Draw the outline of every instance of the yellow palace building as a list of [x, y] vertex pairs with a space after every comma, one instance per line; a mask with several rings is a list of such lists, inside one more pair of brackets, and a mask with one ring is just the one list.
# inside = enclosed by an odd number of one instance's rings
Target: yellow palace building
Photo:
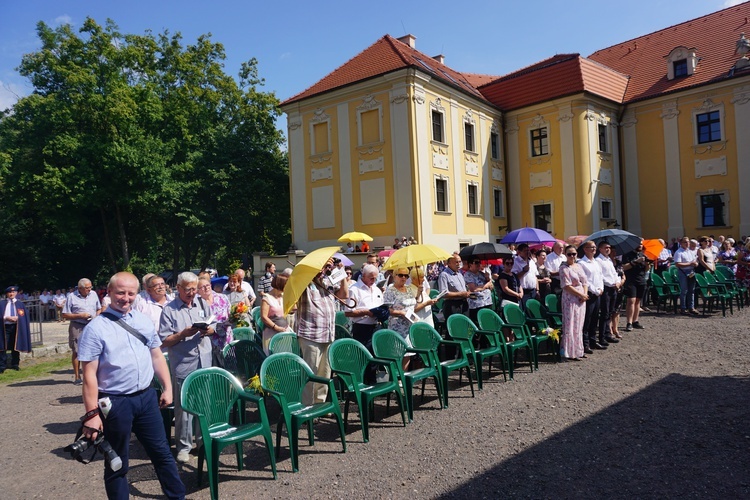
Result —
[[699, 234], [750, 235], [750, 42], [743, 32], [750, 34], [750, 3], [744, 3], [582, 56], [562, 53], [504, 76], [467, 74], [446, 66], [443, 55], [431, 57], [417, 50], [415, 36], [383, 37], [306, 90], [282, 103], [288, 125], [293, 244], [306, 251], [335, 242], [341, 234], [355, 229], [370, 234], [381, 247], [403, 236], [451, 249], [478, 242], [499, 240], [508, 231], [526, 226], [542, 228], [560, 238], [617, 226], [645, 236], [669, 238]]

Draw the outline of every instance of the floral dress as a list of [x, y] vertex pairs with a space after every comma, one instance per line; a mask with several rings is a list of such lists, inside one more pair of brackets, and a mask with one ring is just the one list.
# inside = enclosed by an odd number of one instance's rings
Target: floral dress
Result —
[[[736, 264], [737, 258], [737, 252], [733, 247], [727, 250], [723, 250], [719, 252], [717, 258], [718, 264], [726, 267], [731, 270], [733, 274], [736, 274], [738, 265]], [[729, 263], [723, 262], [724, 260], [733, 261], [733, 263]]]
[[744, 250], [738, 254], [737, 259], [738, 263], [737, 270], [735, 274], [738, 282], [741, 283], [741, 286], [748, 287], [750, 286], [750, 251]]
[[562, 290], [562, 302], [563, 332], [560, 342], [560, 353], [563, 358], [579, 358], [584, 355], [583, 334], [583, 327], [586, 310], [586, 302], [581, 300], [576, 296], [566, 290], [566, 286], [571, 286], [582, 294], [588, 283], [584, 271], [577, 263], [572, 266], [563, 263], [560, 268], [560, 279]]
[[[405, 292], [397, 290], [392, 284], [385, 292], [383, 298], [383, 302], [391, 305], [392, 310], [405, 310], [408, 315], [413, 314], [416, 303], [416, 297], [418, 290], [415, 285], [407, 285]], [[388, 320], [388, 328], [397, 332], [410, 344], [409, 337], [409, 330], [412, 323], [409, 319], [399, 316], [391, 316]]]
[[210, 308], [212, 314], [217, 320], [216, 333], [211, 336], [211, 342], [221, 349], [233, 340], [232, 327], [229, 318], [230, 304], [226, 297], [222, 294], [212, 291], [213, 301]]

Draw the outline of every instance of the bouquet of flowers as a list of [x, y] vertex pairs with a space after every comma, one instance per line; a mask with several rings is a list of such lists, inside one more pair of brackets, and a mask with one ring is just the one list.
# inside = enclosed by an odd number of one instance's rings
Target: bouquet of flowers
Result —
[[542, 334], [548, 335], [550, 339], [554, 341], [559, 343], [560, 338], [559, 337], [559, 333], [560, 333], [559, 329], [555, 329], [548, 327], [542, 331]]
[[249, 310], [248, 306], [243, 302], [239, 302], [231, 306], [230, 311], [230, 320], [232, 324], [236, 327], [245, 327], [249, 326], [249, 322], [247, 319], [247, 314]]

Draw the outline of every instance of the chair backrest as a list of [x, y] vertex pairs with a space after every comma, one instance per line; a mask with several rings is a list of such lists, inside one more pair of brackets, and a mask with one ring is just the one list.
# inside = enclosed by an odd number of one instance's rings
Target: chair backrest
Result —
[[550, 294], [545, 297], [545, 305], [551, 313], [560, 313], [559, 305], [558, 296], [554, 294]]
[[505, 305], [503, 309], [503, 313], [507, 322], [513, 324], [526, 324], [526, 319], [525, 315], [518, 304], [510, 303]]
[[228, 346], [230, 347], [224, 351], [225, 366], [226, 370], [235, 375], [244, 382], [248, 381], [254, 376], [259, 374], [262, 363], [266, 357], [261, 347], [251, 340], [241, 340]]
[[347, 381], [356, 385], [363, 383], [364, 372], [372, 357], [365, 347], [359, 341], [352, 339], [338, 339], [333, 342], [329, 348], [328, 352], [329, 364], [332, 370], [338, 370], [348, 372], [351, 374]]
[[225, 423], [229, 421], [229, 414], [243, 389], [242, 384], [231, 374], [225, 370], [217, 367], [210, 367], [196, 370], [185, 379], [181, 391], [181, 405], [184, 410], [199, 417], [201, 428], [204, 435], [214, 423]]
[[462, 341], [462, 343], [466, 341], [470, 344], [477, 328], [470, 319], [462, 314], [454, 314], [449, 317], [447, 321], [447, 326], [449, 334], [454, 340]]
[[403, 378], [403, 371], [402, 360], [407, 351], [408, 347], [406, 341], [402, 338], [400, 334], [392, 330], [386, 329], [382, 329], [375, 332], [372, 339], [372, 345], [375, 356], [379, 358], [395, 361], [394, 365], [398, 373], [399, 378]]
[[701, 294], [708, 295], [709, 295], [708, 285], [704, 277], [699, 273], [695, 273], [695, 278], [698, 286], [700, 290]]
[[668, 284], [673, 285], [678, 283], [677, 278], [670, 272], [665, 272], [663, 273], [662, 274], [662, 278], [666, 284]]
[[270, 340], [269, 345], [269, 351], [271, 354], [282, 353], [292, 353], [301, 357], [301, 348], [300, 350], [298, 339], [296, 333], [291, 332], [276, 333]]
[[350, 321], [348, 317], [346, 317], [345, 312], [341, 311], [337, 311], [335, 317], [335, 324], [338, 325], [342, 326], [348, 329], [349, 329], [349, 327]]
[[233, 336], [235, 340], [252, 340], [255, 334], [253, 328], [249, 327], [238, 327], [232, 329]]
[[538, 300], [534, 299], [529, 299], [526, 303], [526, 312], [529, 317], [536, 319], [545, 319], [542, 313], [541, 308], [541, 304]]
[[679, 269], [674, 265], [673, 265], [669, 267], [668, 271], [674, 280], [674, 282], [677, 282], [679, 278], [678, 277]]
[[716, 268], [717, 277], [724, 281], [734, 279], [734, 275], [731, 269], [723, 265], [719, 264]]
[[429, 293], [430, 299], [433, 299], [439, 295], [439, 290], [435, 289], [431, 289]]
[[302, 395], [305, 386], [313, 373], [312, 371], [303, 359], [292, 353], [285, 352], [271, 355], [263, 361], [260, 371], [260, 381], [263, 388], [282, 393], [289, 404], [301, 403]]
[[707, 284], [711, 285], [715, 285], [719, 283], [718, 282], [712, 273], [706, 270], [703, 274], [704, 279], [706, 280]]
[[352, 338], [352, 334], [351, 333], [346, 327], [342, 325], [336, 324], [335, 327], [335, 339], [348, 339]]
[[251, 315], [255, 331], [256, 332], [262, 332], [263, 328], [263, 323], [261, 317], [261, 310], [260, 306], [254, 306], [251, 311]]
[[441, 336], [433, 327], [426, 323], [422, 322], [418, 322], [411, 325], [409, 334], [412, 345], [418, 349], [426, 349], [434, 352], [439, 346], [441, 340]]
[[665, 283], [663, 279], [658, 275], [656, 273], [652, 273], [651, 276], [652, 281], [653, 285], [657, 292], [657, 294], [662, 295], [664, 292]]

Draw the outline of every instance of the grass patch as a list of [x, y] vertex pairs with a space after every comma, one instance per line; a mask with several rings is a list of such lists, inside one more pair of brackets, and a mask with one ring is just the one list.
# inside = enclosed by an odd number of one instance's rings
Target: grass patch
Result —
[[49, 358], [31, 359], [21, 360], [21, 371], [7, 370], [0, 375], [0, 384], [7, 384], [36, 378], [47, 377], [53, 372], [68, 368], [72, 373], [72, 368], [69, 355], [63, 355]]

